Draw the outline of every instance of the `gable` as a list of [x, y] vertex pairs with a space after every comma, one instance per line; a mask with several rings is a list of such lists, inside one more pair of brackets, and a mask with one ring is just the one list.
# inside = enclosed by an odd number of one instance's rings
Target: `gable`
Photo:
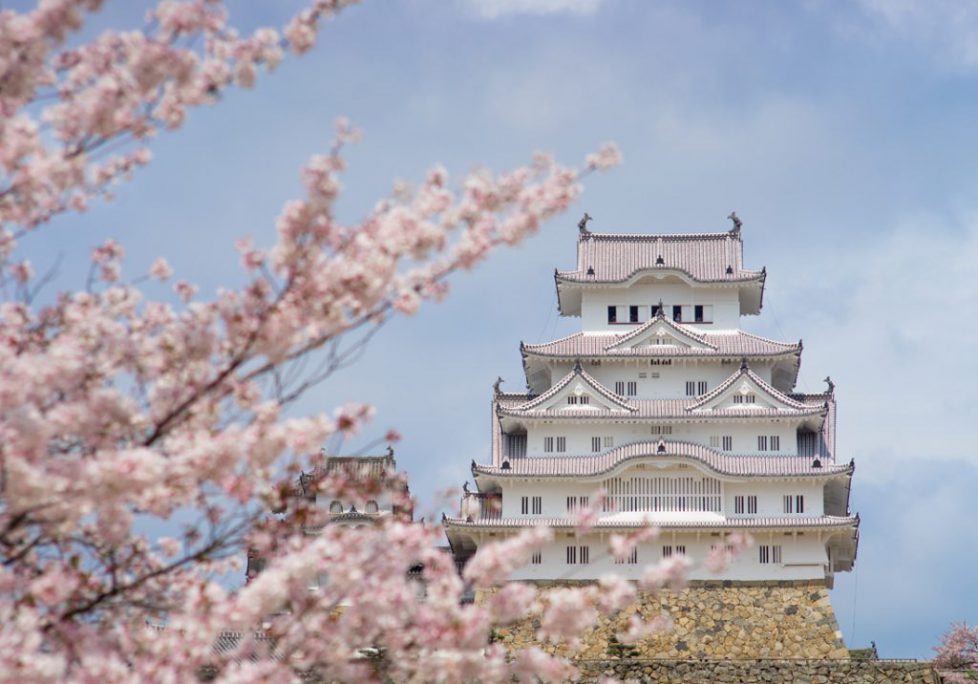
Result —
[[741, 367], [740, 371], [732, 375], [711, 392], [704, 396], [695, 404], [688, 409], [693, 412], [718, 411], [732, 411], [743, 412], [779, 410], [811, 412], [815, 407], [794, 400], [775, 389], [747, 368], [746, 364]]
[[606, 351], [641, 349], [651, 347], [658, 347], [682, 349], [697, 349], [716, 350], [715, 345], [707, 343], [702, 335], [684, 329], [662, 315], [660, 307], [660, 313], [645, 324], [605, 348]]
[[582, 378], [578, 377], [552, 396], [548, 402], [539, 408], [543, 408], [548, 411], [622, 411], [621, 407], [611, 402]]

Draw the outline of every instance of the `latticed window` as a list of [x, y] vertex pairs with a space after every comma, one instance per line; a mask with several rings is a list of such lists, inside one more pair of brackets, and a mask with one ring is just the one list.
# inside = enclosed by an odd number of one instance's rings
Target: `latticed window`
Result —
[[544, 437], [544, 452], [550, 453], [554, 451], [554, 439], [551, 435], [550, 437]]
[[592, 437], [592, 452], [600, 452], [602, 448], [602, 441], [600, 437]]
[[679, 476], [637, 476], [633, 477], [615, 477], [604, 480], [601, 485], [608, 494], [603, 505], [604, 512], [713, 512], [718, 513], [722, 512], [721, 485], [719, 480], [709, 477]]
[[531, 557], [531, 564], [536, 565], [542, 564], [542, 552], [538, 551], [533, 553]]
[[627, 556], [619, 557], [615, 557], [615, 564], [621, 565], [622, 564], [638, 564], [638, 550], [635, 546]]
[[628, 381], [626, 384], [626, 392], [627, 396], [637, 396], [637, 381]]
[[562, 436], [558, 436], [556, 439], [556, 450], [558, 453], [562, 452], [566, 452], [566, 437]]

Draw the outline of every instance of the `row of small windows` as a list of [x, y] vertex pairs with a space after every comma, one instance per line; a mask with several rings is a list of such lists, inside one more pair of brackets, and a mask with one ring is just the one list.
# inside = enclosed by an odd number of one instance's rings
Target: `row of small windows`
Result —
[[554, 436], [544, 437], [544, 452], [549, 453], [557, 452], [560, 453], [566, 452], [566, 437], [564, 436], [552, 437]]
[[[758, 545], [758, 563], [763, 564], [781, 564], [783, 560], [782, 545]], [[590, 551], [588, 546], [566, 546], [565, 551], [566, 564], [570, 565], [589, 564], [590, 560]], [[664, 545], [662, 549], [662, 557], [666, 558], [676, 555], [686, 555], [685, 545]], [[621, 558], [615, 558], [615, 564], [621, 565], [625, 564], [638, 565], [638, 548], [633, 548], [629, 555]], [[543, 561], [542, 552], [538, 551], [531, 556], [531, 565], [541, 565]], [[728, 546], [728, 550], [732, 551], [732, 547]], [[713, 545], [713, 550], [719, 545]]]
[[758, 549], [759, 553], [759, 563], [764, 564], [769, 564], [771, 563], [778, 564], [782, 563], [782, 545], [759, 545]]
[[[758, 495], [735, 495], [733, 499], [735, 515], [753, 515], [758, 513]], [[790, 514], [803, 514], [805, 510], [803, 494], [785, 494], [783, 498], [783, 513]], [[521, 496], [521, 514], [526, 515], [542, 515], [542, 496]], [[569, 513], [589, 506], [589, 496], [566, 496], [566, 509]], [[377, 512], [376, 502], [367, 502], [367, 512]], [[333, 509], [340, 504], [335, 501], [330, 508], [330, 512], [342, 512], [342, 505], [337, 509]], [[677, 545], [678, 553], [685, 553], [685, 547]]]
[[691, 380], [686, 382], [685, 386], [686, 392], [686, 396], [699, 396], [707, 393], [708, 389], [708, 383], [705, 381], [695, 381]]
[[574, 394], [567, 396], [567, 405], [586, 405], [590, 404], [590, 397], [587, 395], [583, 395], [579, 396]]
[[615, 393], [624, 396], [637, 396], [637, 381], [615, 381]]
[[[673, 321], [685, 323], [713, 323], [713, 305], [672, 305], [666, 307], [666, 315], [671, 315]], [[607, 310], [608, 323], [641, 323], [648, 319], [643, 317], [645, 307], [638, 305], [608, 305]], [[648, 309], [651, 318], [655, 318], [659, 312], [659, 305], [651, 305]]]
[[[757, 435], [757, 451], [780, 451], [780, 436], [776, 435]], [[733, 436], [729, 435], [715, 435], [709, 437], [709, 444], [711, 448], [720, 449], [724, 451], [733, 451]]]
[[[567, 436], [548, 436], [543, 438], [543, 452], [548, 453], [565, 453], [567, 449]], [[757, 440], [757, 451], [781, 451], [779, 435], [758, 435]], [[709, 437], [709, 444], [711, 448], [727, 451], [733, 451], [733, 435], [714, 435]], [[614, 447], [614, 436], [591, 436], [591, 451], [595, 453]], [[651, 426], [651, 435], [671, 435], [673, 430], [671, 425]]]
[[[331, 501], [329, 508], [329, 513], [343, 513], [345, 509], [341, 501]], [[377, 513], [379, 510], [378, 502], [371, 500], [366, 502], [365, 507], [365, 513]], [[355, 509], [355, 507], [351, 506], [351, 511]]]

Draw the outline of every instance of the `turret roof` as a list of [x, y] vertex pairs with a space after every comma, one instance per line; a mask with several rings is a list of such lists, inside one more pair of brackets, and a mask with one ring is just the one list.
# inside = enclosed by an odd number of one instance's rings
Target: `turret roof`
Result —
[[626, 342], [652, 327], [657, 319], [653, 319], [628, 333], [611, 335], [579, 332], [550, 342], [535, 344], [524, 344], [521, 348], [524, 358], [528, 356], [543, 356], [565, 358], [603, 358], [619, 356], [626, 357], [640, 356], [645, 357], [706, 356], [734, 358], [747, 357], [766, 357], [799, 354], [802, 348], [800, 343], [788, 343], [778, 342], [742, 331], [714, 332], [691, 331], [688, 327], [669, 322], [673, 326], [689, 334], [703, 343], [706, 347], [694, 347], [645, 345], [634, 347], [628, 346]]
[[598, 283], [623, 282], [641, 271], [671, 269], [681, 271], [694, 281], [732, 283], [765, 279], [765, 272], [744, 270], [742, 264], [742, 244], [738, 231], [712, 233], [664, 234], [581, 233], [578, 242], [578, 263], [575, 271], [557, 271], [557, 280]]

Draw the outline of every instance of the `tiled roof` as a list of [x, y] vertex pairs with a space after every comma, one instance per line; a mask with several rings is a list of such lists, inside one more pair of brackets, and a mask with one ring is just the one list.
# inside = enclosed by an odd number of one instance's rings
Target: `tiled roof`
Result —
[[[797, 354], [802, 350], [799, 343], [784, 343], [771, 340], [742, 331], [719, 333], [695, 331], [699, 339], [715, 349], [655, 345], [632, 348], [613, 349], [615, 345], [620, 344], [627, 336], [637, 334], [656, 319], [623, 335], [590, 334], [579, 332], [547, 343], [522, 345], [521, 350], [524, 357], [532, 355], [565, 358], [602, 358], [619, 356], [670, 357], [682, 356], [753, 357], [764, 357]], [[682, 326], [683, 332], [690, 332], [689, 328]]]
[[[686, 399], [636, 399], [628, 401], [628, 405], [635, 410], [626, 414], [620, 412], [603, 410], [595, 408], [566, 407], [556, 411], [552, 411], [542, 408], [525, 409], [520, 406], [497, 400], [496, 406], [498, 415], [519, 418], [537, 418], [549, 420], [576, 419], [598, 419], [602, 420], [627, 419], [650, 419], [677, 420], [702, 418], [704, 414], [691, 411], [700, 403], [698, 398]], [[798, 404], [798, 408], [759, 408], [750, 404], [739, 405], [710, 411], [710, 418], [727, 419], [789, 417], [807, 417], [825, 413], [824, 402], [812, 404], [802, 403], [791, 398], [791, 404]]]
[[[473, 465], [473, 473], [497, 476], [573, 477], [601, 475], [628, 461], [646, 458], [673, 460], [677, 457], [701, 463], [721, 475], [759, 477], [823, 477], [852, 471], [850, 465], [837, 465], [823, 460], [821, 468], [813, 468], [813, 456], [773, 456], [741, 455], [726, 453], [696, 443], [673, 441], [643, 441], [620, 446], [603, 454], [583, 456], [536, 457], [511, 458], [508, 470], [498, 466]], [[660, 446], [666, 450], [660, 452]]]
[[[694, 410], [701, 409], [728, 390], [733, 384], [745, 378], [749, 378], [754, 383], [763, 391], [778, 401], [795, 410], [804, 411], [811, 409], [811, 405], [796, 400], [774, 388], [751, 370], [745, 363], [738, 372], [733, 374], [711, 391], [699, 398], [688, 410]], [[762, 412], [761, 410], [754, 408], [748, 411]], [[754, 405], [744, 404], [749, 407]]]
[[585, 371], [577, 364], [571, 372], [545, 392], [515, 407], [515, 410], [528, 412], [536, 410], [561, 391], [577, 377], [601, 396], [623, 410], [633, 413], [637, 411], [627, 400], [604, 387], [601, 383]]
[[[666, 530], [679, 528], [684, 529], [779, 528], [834, 528], [859, 527], [859, 516], [827, 516], [795, 517], [783, 516], [779, 517], [731, 518], [717, 520], [681, 520], [666, 522], [655, 521], [655, 526]], [[478, 519], [468, 523], [465, 519], [454, 517], [444, 517], [444, 524], [449, 527], [472, 528], [525, 528], [539, 525], [554, 528], [575, 528], [578, 522], [567, 518], [510, 518]], [[643, 522], [632, 520], [599, 519], [594, 526], [596, 529], [619, 528], [634, 528], [644, 526]]]
[[742, 263], [742, 243], [738, 232], [687, 234], [613, 234], [585, 233], [581, 235], [578, 244], [578, 258], [577, 271], [556, 272], [557, 280], [576, 282], [622, 282], [642, 270], [671, 269], [682, 271], [694, 280], [702, 282], [738, 282], [763, 280], [765, 272], [744, 270]]

